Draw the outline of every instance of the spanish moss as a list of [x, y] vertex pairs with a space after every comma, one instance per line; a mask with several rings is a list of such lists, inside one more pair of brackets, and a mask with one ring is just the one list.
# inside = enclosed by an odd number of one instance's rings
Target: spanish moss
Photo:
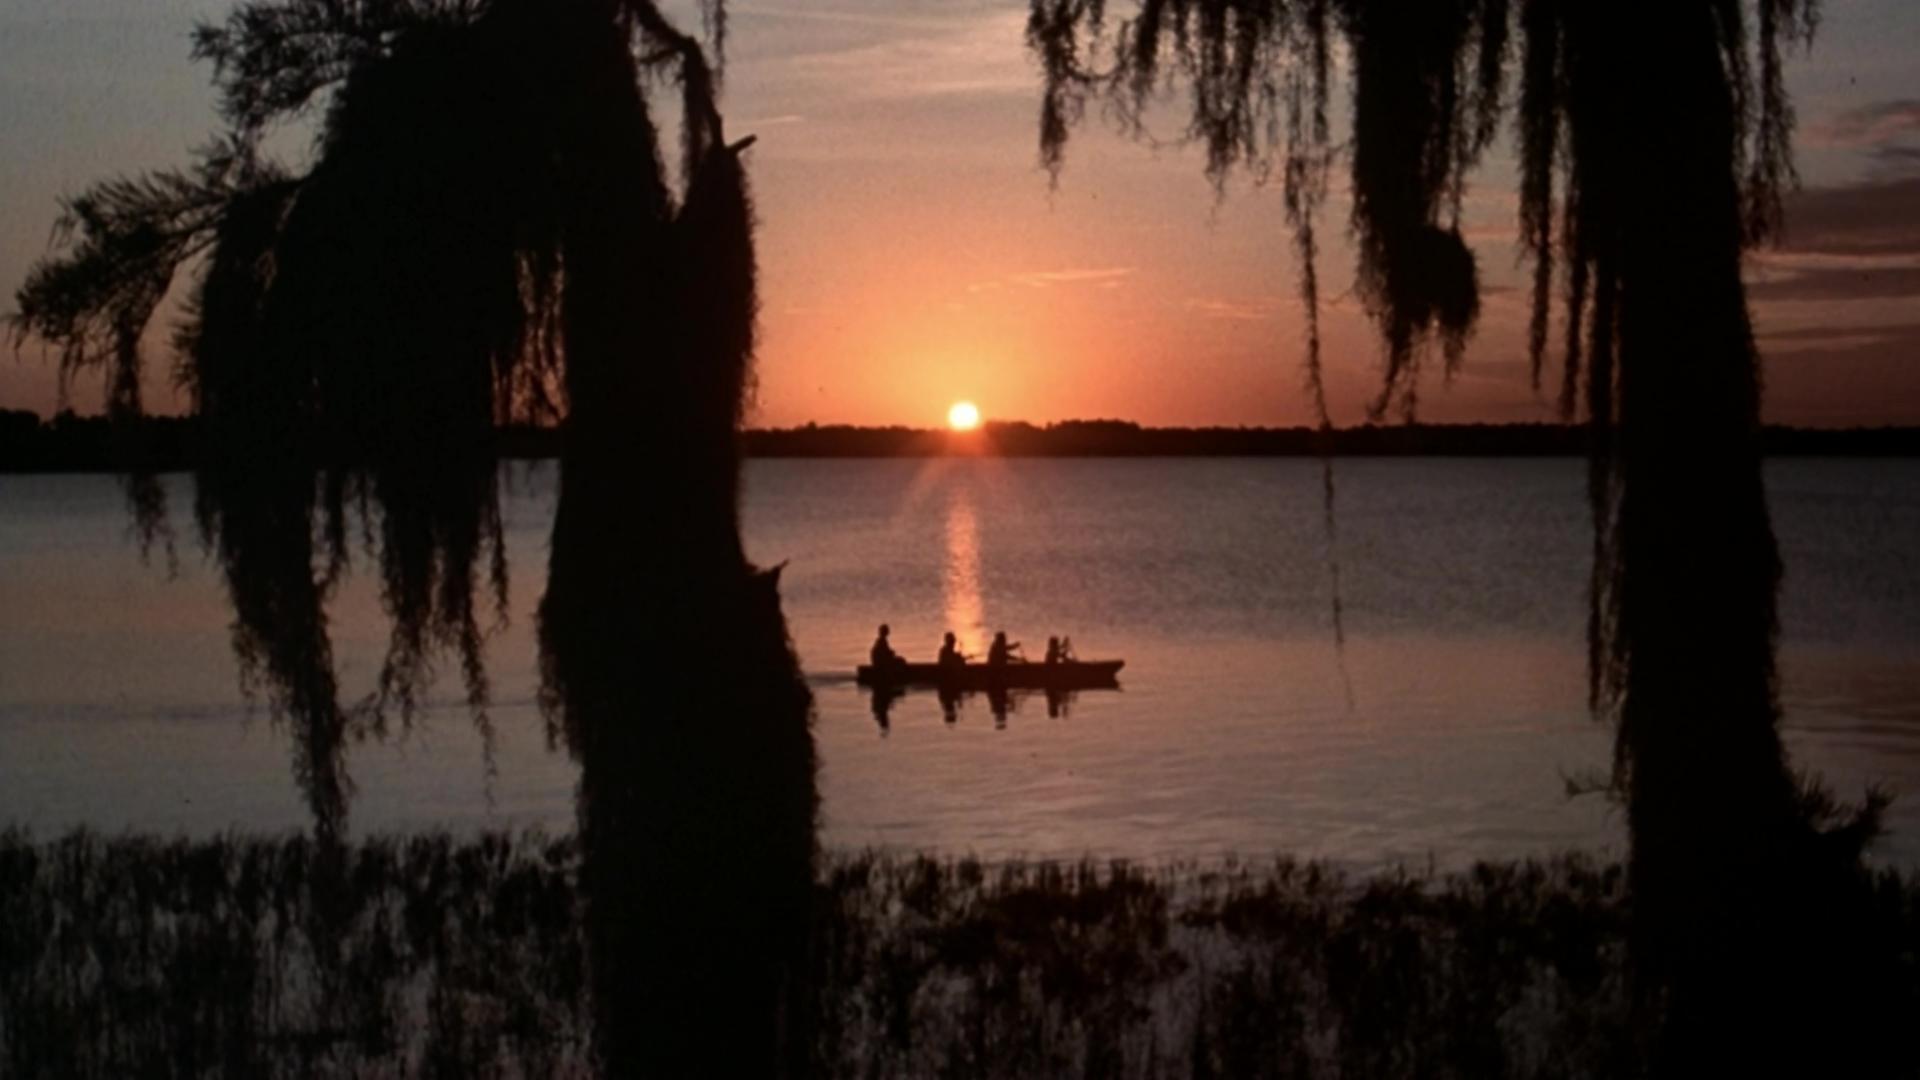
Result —
[[[351, 789], [342, 749], [419, 708], [439, 657], [454, 657], [484, 736], [487, 628], [508, 617], [497, 432], [508, 424], [561, 424], [563, 469], [538, 635], [548, 731], [580, 760], [579, 825], [597, 1066], [610, 1075], [789, 1071], [806, 1056], [805, 945], [817, 813], [810, 695], [800, 677], [772, 573], [749, 565], [739, 537], [739, 423], [750, 392], [758, 299], [745, 139], [729, 143], [715, 98], [720, 69], [648, 0], [254, 0], [196, 34], [195, 54], [212, 62], [229, 132], [189, 170], [102, 184], [68, 203], [56, 249], [20, 291], [14, 334], [56, 344], [65, 376], [104, 367], [116, 415], [140, 412], [141, 335], [178, 277], [191, 277], [177, 365], [208, 441], [195, 492], [202, 537], [225, 573], [241, 670], [295, 726], [294, 768], [327, 851], [339, 851]], [[373, 696], [342, 705], [328, 631], [328, 600], [357, 557], [376, 566], [390, 639]], [[296, 116], [318, 117], [310, 164], [302, 171], [270, 162], [261, 147], [270, 130]], [[648, 87], [665, 79], [679, 86], [679, 183], [670, 183]], [[716, 56], [726, 20], [718, 2], [702, 7]], [[156, 521], [165, 508], [139, 495], [135, 514]], [[722, 656], [730, 672], [717, 682], [703, 668]]]
[[[596, 179], [656, 226], [641, 257], [652, 263], [699, 262], [708, 250], [669, 229], [675, 212], [639, 84], [648, 65], [667, 69], [683, 88], [685, 178], [711, 171], [718, 128], [713, 76], [699, 46], [646, 3], [554, 5], [474, 0], [256, 0], [195, 31], [194, 55], [211, 63], [228, 129], [189, 168], [105, 181], [65, 203], [52, 253], [18, 291], [15, 340], [42, 339], [58, 349], [62, 381], [101, 369], [115, 417], [138, 417], [145, 357], [139, 341], [179, 279], [188, 279], [174, 364], [210, 447], [195, 479], [201, 537], [225, 570], [242, 673], [306, 734], [298, 765], [323, 828], [342, 826], [347, 786], [337, 758], [346, 740], [382, 729], [391, 706], [410, 721], [441, 654], [455, 658], [478, 722], [486, 722], [485, 628], [506, 619], [506, 566], [497, 489], [495, 431], [503, 423], [560, 421], [594, 374], [567, 371], [561, 331], [565, 290], [593, 286], [587, 263], [565, 247], [566, 185], [584, 182], [583, 152], [553, 118], [581, 108], [635, 115], [637, 146], [618, 177]], [[339, 702], [327, 633], [326, 600], [355, 555], [357, 534], [378, 574], [391, 637], [374, 698], [357, 706]], [[714, 314], [727, 358], [712, 375], [730, 405], [699, 417], [730, 440], [752, 343], [750, 284], [746, 301]], [[267, 158], [261, 142], [281, 124], [317, 115], [310, 166], [296, 171]], [[163, 534], [167, 509], [151, 477], [132, 478], [135, 518], [149, 536]], [[676, 308], [659, 302], [644, 335], [672, 339]], [[702, 218], [736, 215], [734, 244], [746, 242], [748, 205], [724, 202]], [[731, 506], [731, 480], [714, 497]], [[724, 13], [708, 5], [716, 32]]]
[[[1519, 244], [1533, 281], [1528, 346], [1538, 387], [1558, 293], [1564, 348], [1560, 410], [1587, 421], [1594, 552], [1588, 629], [1592, 709], [1618, 728], [1612, 787], [1628, 804], [1639, 969], [1648, 998], [1674, 995], [1661, 1068], [1686, 1068], [1733, 1027], [1794, 1001], [1830, 1022], [1856, 1006], [1816, 1005], [1806, 991], [1862, 957], [1838, 926], [1859, 895], [1859, 847], [1873, 835], [1880, 799], [1845, 808], [1790, 770], [1778, 734], [1776, 599], [1781, 571], [1759, 467], [1759, 362], [1740, 273], [1743, 255], [1777, 231], [1782, 194], [1793, 182], [1782, 53], [1812, 38], [1817, 6], [1804, 0], [1674, 4], [1658, 17], [1560, 0], [1463, 0], [1426, 4], [1144, 0], [1130, 18], [1112, 23], [1098, 0], [1034, 0], [1028, 39], [1044, 70], [1040, 157], [1058, 182], [1068, 135], [1096, 99], [1126, 134], [1144, 137], [1146, 108], [1184, 84], [1193, 138], [1216, 185], [1237, 169], [1263, 180], [1281, 162], [1283, 215], [1293, 233], [1306, 316], [1308, 388], [1324, 423], [1312, 213], [1325, 192], [1311, 182], [1338, 155], [1350, 165], [1357, 287], [1384, 345], [1381, 388], [1371, 413], [1415, 416], [1422, 357], [1437, 347], [1449, 376], [1460, 366], [1481, 305], [1477, 263], [1459, 227], [1467, 178], [1512, 113], [1519, 164]], [[1341, 145], [1327, 132], [1327, 56], [1336, 37], [1350, 63], [1352, 133]], [[1793, 957], [1767, 974], [1750, 971], [1754, 940], [1792, 929]], [[1778, 890], [1735, 889], [1736, 880], [1778, 880]], [[1504, 93], [1507, 67], [1518, 68], [1517, 104]]]

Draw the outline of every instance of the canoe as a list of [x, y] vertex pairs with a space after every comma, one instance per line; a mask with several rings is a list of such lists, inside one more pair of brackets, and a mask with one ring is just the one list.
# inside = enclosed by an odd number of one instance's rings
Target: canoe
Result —
[[1095, 661], [1069, 661], [1055, 664], [1033, 663], [1012, 663], [1002, 666], [974, 663], [946, 670], [933, 663], [907, 663], [877, 669], [870, 665], [860, 665], [856, 671], [856, 680], [860, 685], [874, 687], [931, 686], [952, 689], [1001, 688], [1068, 689], [1110, 687], [1116, 685], [1116, 675], [1125, 663], [1116, 659]]

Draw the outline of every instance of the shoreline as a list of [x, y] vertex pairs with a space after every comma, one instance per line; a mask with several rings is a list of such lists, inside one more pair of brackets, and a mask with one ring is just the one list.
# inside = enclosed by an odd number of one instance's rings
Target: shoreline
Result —
[[[1018, 458], [1516, 458], [1585, 458], [1591, 438], [1584, 426], [1542, 423], [1365, 425], [1322, 432], [1303, 427], [1148, 427], [1120, 420], [1075, 420], [1043, 425], [990, 421], [974, 431], [813, 424], [783, 429], [746, 429], [739, 434], [742, 457], [753, 459]], [[67, 412], [45, 422], [31, 412], [0, 410], [0, 474], [132, 472], [164, 473], [192, 469], [200, 458], [198, 421], [190, 417], [150, 417], [117, 425], [103, 417], [79, 417]], [[1771, 457], [1920, 458], [1920, 427], [1800, 428], [1775, 425], [1761, 430], [1763, 454]], [[500, 428], [489, 451], [502, 460], [558, 459], [562, 437], [558, 428], [523, 426]], [[315, 463], [348, 462], [348, 457], [317, 453]]]

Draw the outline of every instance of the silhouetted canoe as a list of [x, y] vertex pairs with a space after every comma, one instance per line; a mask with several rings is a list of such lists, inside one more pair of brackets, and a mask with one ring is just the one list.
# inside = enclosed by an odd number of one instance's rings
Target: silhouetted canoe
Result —
[[878, 670], [871, 665], [860, 665], [855, 672], [859, 685], [889, 687], [924, 685], [955, 689], [998, 688], [1073, 689], [1111, 687], [1116, 685], [1116, 675], [1125, 662], [1117, 660], [1069, 661], [1055, 664], [1035, 663], [1011, 663], [1000, 667], [976, 662], [945, 671], [936, 663], [906, 663]]

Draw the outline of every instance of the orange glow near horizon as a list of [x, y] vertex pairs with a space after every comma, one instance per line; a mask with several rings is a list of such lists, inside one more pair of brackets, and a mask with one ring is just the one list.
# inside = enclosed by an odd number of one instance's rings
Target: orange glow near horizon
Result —
[[[834, 425], [935, 428], [957, 448], [985, 444], [988, 418], [970, 432], [942, 422], [941, 401], [991, 405], [994, 424], [1110, 418], [1157, 426], [1313, 426], [1319, 414], [1303, 382], [1307, 325], [1282, 209], [1256, 175], [1210, 176], [1198, 146], [1146, 145], [1123, 125], [1079, 124], [1057, 184], [1035, 168], [1036, 112], [1045, 83], [1026, 44], [1027, 4], [918, 4], [908, 16], [878, 0], [744, 6], [727, 25], [740, 70], [720, 104], [732, 130], [758, 139], [743, 159], [753, 184], [757, 312], [752, 428]], [[1899, 104], [1920, 98], [1920, 67], [1903, 61], [1920, 9], [1912, 0], [1858, 0], [1856, 14], [1823, 22], [1820, 49], [1784, 72], [1808, 122], [1799, 147], [1805, 189], [1789, 199], [1784, 246], [1754, 255], [1749, 300], [1764, 359], [1768, 423], [1832, 427], [1920, 424], [1920, 330], [1907, 263], [1920, 257], [1920, 178], [1894, 168], [1917, 130]], [[233, 4], [159, 5], [95, 4], [50, 66], [33, 33], [0, 33], [0, 70], [29, 88], [35, 108], [0, 109], [0, 145], [30, 145], [0, 196], [0, 291], [17, 289], [40, 256], [61, 195], [106, 166], [171, 161], [206, 132], [205, 73], [179, 54], [176, 31], [151, 32], [177, 8], [227, 8]], [[1517, 216], [1519, 163], [1502, 140], [1463, 190], [1457, 216], [1482, 274], [1482, 313], [1457, 379], [1428, 371], [1417, 417], [1425, 422], [1557, 422], [1553, 395], [1536, 392], [1528, 365], [1531, 281]], [[1322, 300], [1316, 316], [1328, 408], [1341, 426], [1365, 423], [1380, 393], [1384, 343], [1356, 283], [1355, 244], [1329, 223], [1316, 267]], [[89, 371], [64, 390], [57, 349], [28, 340], [12, 363], [0, 359], [0, 410], [105, 412], [107, 382]], [[183, 273], [143, 336], [142, 401], [158, 414], [190, 414], [195, 403], [162, 359], [190, 284]], [[1351, 183], [1336, 168], [1325, 207], [1331, 224], [1352, 201]], [[1153, 126], [1178, 125], [1179, 101], [1156, 105]], [[677, 115], [672, 93], [658, 92], [661, 121]], [[117, 77], [98, 84], [68, 74], [103, 69]], [[6, 9], [0, 27], [39, 25]], [[1349, 96], [1336, 90], [1338, 121], [1350, 120]]]
[[982, 420], [978, 407], [970, 401], [963, 400], [954, 403], [950, 408], [947, 415], [949, 425], [953, 430], [962, 432], [975, 430]]

